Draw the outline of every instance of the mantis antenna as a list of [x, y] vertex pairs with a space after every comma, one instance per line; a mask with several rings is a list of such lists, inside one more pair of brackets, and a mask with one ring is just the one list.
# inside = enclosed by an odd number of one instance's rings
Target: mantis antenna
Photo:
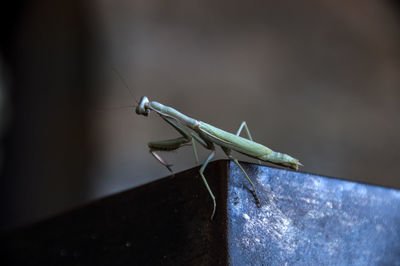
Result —
[[130, 88], [125, 80], [117, 70], [113, 67], [112, 70], [113, 70], [120, 80], [124, 85], [128, 91], [132, 99], [138, 104], [139, 104], [138, 100], [135, 98]]

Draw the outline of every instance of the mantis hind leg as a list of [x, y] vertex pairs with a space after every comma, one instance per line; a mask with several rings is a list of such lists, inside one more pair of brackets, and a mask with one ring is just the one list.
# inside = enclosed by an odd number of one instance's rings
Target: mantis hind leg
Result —
[[261, 204], [256, 191], [255, 187], [253, 183], [242, 166], [240, 164], [236, 158], [235, 158], [230, 154], [231, 150], [224, 148], [222, 148], [223, 150], [231, 161], [233, 161], [239, 168], [245, 176], [246, 178], [249, 182], [252, 187], [252, 193], [256, 201], [257, 205], [258, 206], [262, 205]]
[[[242, 122], [236, 134], [236, 136], [239, 136], [243, 128], [245, 128], [246, 133], [249, 140], [253, 141], [250, 131], [247, 125], [246, 121], [242, 121]], [[262, 163], [259, 159], [258, 162], [259, 164], [263, 164]]]
[[215, 150], [213, 150], [207, 158], [204, 163], [201, 167], [199, 171], [201, 177], [203, 182], [205, 185], [212, 199], [213, 203], [213, 211], [211, 216], [211, 220], [213, 219], [216, 209], [216, 202], [215, 197], [211, 190], [203, 173], [206, 167], [210, 161], [211, 161], [215, 154]]

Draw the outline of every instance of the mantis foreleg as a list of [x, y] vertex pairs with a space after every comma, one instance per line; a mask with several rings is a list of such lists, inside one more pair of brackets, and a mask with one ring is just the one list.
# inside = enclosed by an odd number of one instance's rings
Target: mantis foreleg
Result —
[[[253, 141], [253, 140], [248, 127], [246, 121], [242, 121], [242, 122], [236, 134], [238, 136], [240, 136], [240, 134], [243, 128], [245, 128], [246, 132], [247, 135], [249, 140]], [[258, 162], [259, 164], [263, 164], [262, 163], [259, 159]]]
[[161, 115], [160, 115], [163, 119], [181, 134], [184, 138], [188, 140], [188, 142], [191, 141], [191, 143], [195, 159], [197, 164], [199, 164], [199, 160], [197, 151], [194, 140], [193, 139], [197, 140], [198, 142], [204, 146], [207, 145], [203, 140], [199, 138], [191, 132], [187, 130], [172, 119], [168, 117]]
[[177, 149], [184, 145], [190, 141], [190, 138], [189, 140], [183, 137], [179, 137], [179, 138], [172, 139], [159, 141], [150, 142], [149, 141], [148, 146], [150, 149], [150, 153], [163, 165], [171, 172], [173, 171], [170, 167], [171, 165], [166, 162], [160, 155], [155, 152], [160, 151], [172, 151]]

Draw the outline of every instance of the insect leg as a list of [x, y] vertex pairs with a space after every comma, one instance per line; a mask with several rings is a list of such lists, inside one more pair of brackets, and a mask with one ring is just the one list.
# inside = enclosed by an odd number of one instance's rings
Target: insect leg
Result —
[[[248, 127], [246, 121], [243, 121], [240, 126], [236, 134], [238, 136], [239, 136], [243, 128], [245, 128], [246, 132], [247, 135], [249, 140], [253, 141], [253, 140]], [[262, 163], [259, 159], [258, 162], [259, 164], [263, 164]]]
[[154, 158], [167, 168], [172, 174], [173, 172], [171, 168], [172, 164], [168, 164], [162, 157], [155, 152], [156, 151], [151, 149], [150, 152]]
[[[192, 144], [191, 143], [196, 163], [197, 164], [199, 164], [199, 160], [197, 151], [193, 137], [195, 137], [193, 133], [189, 131], [172, 119], [171, 118], [160, 115], [161, 117], [162, 118], [175, 129], [185, 138], [189, 141], [191, 140]], [[198, 141], [200, 140], [195, 139]]]
[[184, 137], [186, 138], [190, 138], [190, 132], [181, 125], [179, 125], [176, 121], [169, 117], [165, 116], [164, 116], [160, 114], [161, 118], [169, 124], [176, 130]]
[[245, 176], [251, 185], [253, 190], [253, 195], [255, 199], [258, 206], [261, 205], [255, 187], [253, 183], [242, 166], [240, 164], [236, 158], [235, 158], [230, 154], [231, 150], [223, 147], [221, 147], [231, 161], [233, 161], [239, 168]]
[[192, 139], [192, 146], [194, 154], [196, 161], [197, 164], [199, 164], [199, 161], [196, 147], [195, 142], [196, 141], [201, 144], [204, 148], [209, 149], [212, 145], [212, 143], [207, 143], [207, 141], [206, 141], [194, 132], [190, 132]]
[[172, 172], [171, 165], [166, 162], [160, 155], [155, 152], [160, 151], [172, 151], [177, 149], [189, 142], [190, 140], [187, 139], [183, 137], [178, 138], [166, 140], [149, 142], [148, 147], [150, 148], [150, 152], [156, 159], [158, 161], [163, 165], [171, 172]]
[[199, 160], [196, 147], [194, 139], [192, 138], [191, 140], [193, 152], [195, 157], [196, 163], [197, 164], [199, 164]]
[[215, 197], [211, 190], [203, 173], [208, 163], [211, 161], [215, 154], [215, 150], [212, 150], [212, 151], [205, 161], [201, 168], [200, 168], [199, 172], [204, 183], [212, 199], [213, 203], [213, 211], [211, 216], [211, 220], [212, 220], [216, 210], [216, 202]]

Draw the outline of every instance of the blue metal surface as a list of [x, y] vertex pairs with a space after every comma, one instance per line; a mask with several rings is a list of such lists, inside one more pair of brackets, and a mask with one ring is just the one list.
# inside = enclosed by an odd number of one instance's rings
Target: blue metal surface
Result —
[[258, 208], [250, 191], [250, 187], [240, 171], [234, 164], [230, 164], [228, 186], [228, 246], [231, 265], [400, 265], [400, 191], [392, 189], [279, 169], [248, 164], [243, 165], [255, 184], [262, 206]]

